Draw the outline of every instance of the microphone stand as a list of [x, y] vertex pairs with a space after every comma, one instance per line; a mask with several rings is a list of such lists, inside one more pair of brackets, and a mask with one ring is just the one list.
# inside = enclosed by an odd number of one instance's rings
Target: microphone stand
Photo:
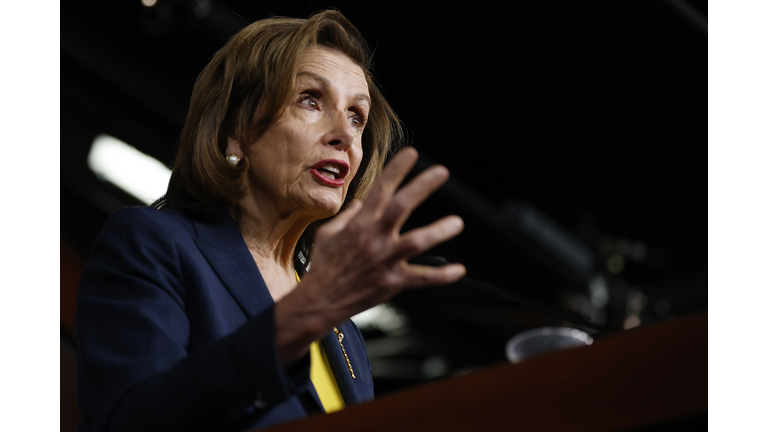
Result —
[[[529, 309], [585, 327], [604, 333], [623, 331], [612, 326], [608, 326], [590, 322], [575, 314], [510, 292], [501, 288], [467, 277], [460, 279], [457, 283], [466, 287], [522, 305]], [[443, 266], [449, 263], [445, 258], [436, 256], [416, 257], [415, 263], [438, 267]]]

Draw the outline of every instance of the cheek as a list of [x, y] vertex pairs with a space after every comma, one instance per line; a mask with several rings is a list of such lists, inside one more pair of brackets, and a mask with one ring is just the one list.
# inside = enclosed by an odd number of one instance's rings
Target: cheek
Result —
[[360, 167], [362, 161], [363, 155], [362, 144], [356, 144], [353, 151], [350, 154], [350, 173], [349, 178], [352, 179], [356, 176]]
[[300, 124], [295, 124], [288, 128], [285, 128], [280, 135], [280, 139], [273, 143], [275, 147], [274, 152], [282, 154], [285, 166], [300, 167], [306, 164], [308, 160], [308, 156], [311, 151], [311, 140], [307, 138], [314, 136], [312, 128], [306, 125]]
[[347, 177], [349, 181], [345, 183], [343, 191], [343, 200], [346, 200], [348, 198], [349, 186], [352, 181], [357, 175], [360, 168], [363, 153], [360, 147], [356, 145], [354, 150], [349, 153], [350, 170]]

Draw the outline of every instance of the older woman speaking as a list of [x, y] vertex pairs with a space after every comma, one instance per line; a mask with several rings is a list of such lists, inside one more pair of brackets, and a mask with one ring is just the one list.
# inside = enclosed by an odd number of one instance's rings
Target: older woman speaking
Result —
[[397, 152], [383, 169], [391, 144], [402, 135], [397, 118], [371, 79], [368, 47], [359, 32], [337, 11], [325, 11], [306, 20], [273, 18], [255, 22], [239, 32], [215, 55], [196, 82], [167, 194], [151, 207], [126, 208], [112, 215], [95, 244], [93, 255], [80, 284], [77, 315], [79, 431], [109, 431], [246, 430], [278, 423], [372, 399], [374, 390], [362, 337], [350, 317], [394, 296], [403, 289], [454, 282], [466, 273], [459, 264], [436, 268], [409, 264], [406, 260], [460, 233], [463, 221], [454, 215], [404, 234], [399, 232], [412, 210], [448, 179], [448, 171], [440, 166], [430, 168], [399, 189], [418, 156], [410, 147]]

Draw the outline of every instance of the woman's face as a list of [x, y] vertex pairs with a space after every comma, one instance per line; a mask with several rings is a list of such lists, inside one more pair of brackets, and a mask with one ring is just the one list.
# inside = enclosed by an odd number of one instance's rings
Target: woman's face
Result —
[[250, 162], [249, 180], [250, 192], [258, 205], [268, 202], [277, 208], [278, 214], [283, 215], [298, 209], [315, 220], [330, 217], [339, 211], [346, 196], [349, 185], [357, 172], [363, 156], [361, 138], [371, 103], [366, 80], [362, 69], [341, 53], [327, 48], [318, 47], [307, 51], [300, 58], [292, 100], [276, 122], [256, 141], [245, 148]]

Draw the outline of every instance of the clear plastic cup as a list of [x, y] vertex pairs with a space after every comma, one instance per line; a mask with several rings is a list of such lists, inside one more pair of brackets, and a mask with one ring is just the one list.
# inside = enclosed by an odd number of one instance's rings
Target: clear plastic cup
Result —
[[593, 341], [592, 337], [580, 330], [566, 327], [541, 327], [522, 332], [510, 339], [506, 346], [506, 357], [513, 363], [517, 363], [534, 356], [547, 352], [559, 350], [574, 347], [591, 345]]

